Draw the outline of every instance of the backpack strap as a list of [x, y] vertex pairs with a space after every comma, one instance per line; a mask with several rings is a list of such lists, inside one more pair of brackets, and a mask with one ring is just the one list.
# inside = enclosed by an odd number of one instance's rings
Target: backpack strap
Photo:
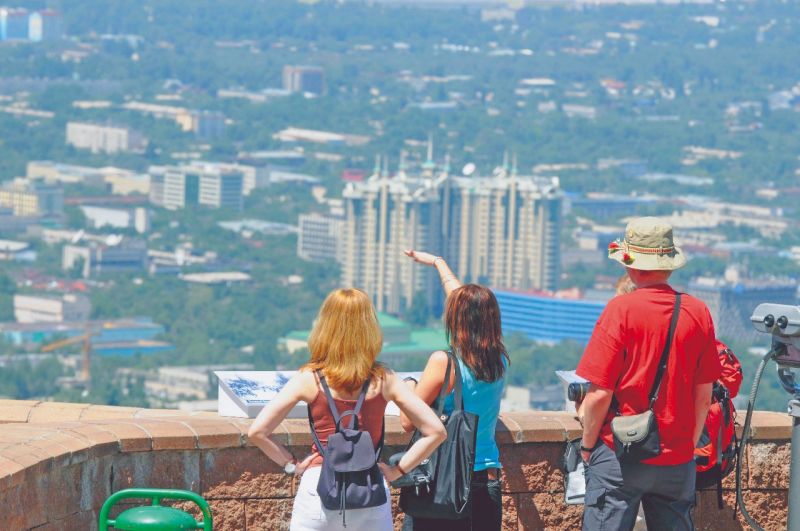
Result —
[[371, 378], [368, 377], [362, 386], [360, 393], [355, 406], [352, 410], [347, 410], [341, 413], [339, 412], [331, 393], [330, 389], [321, 370], [317, 370], [321, 386], [325, 394], [330, 409], [334, 418], [336, 432], [340, 431], [341, 427], [341, 422], [344, 417], [351, 416], [348, 429], [352, 429], [357, 428], [358, 424], [357, 417], [362, 407], [368, 390], [370, 385]]
[[675, 330], [677, 326], [680, 311], [681, 299], [681, 293], [676, 292], [674, 306], [666, 342], [660, 358], [656, 376], [649, 397], [649, 410], [653, 409], [658, 396], [664, 373], [667, 367], [669, 355]]
[[[435, 411], [439, 419], [442, 420], [444, 409], [445, 398], [447, 397], [450, 380], [450, 376], [453, 360], [452, 354], [449, 350], [447, 353], [447, 366], [444, 378], [438, 397], [434, 403], [436, 407]], [[419, 434], [419, 430], [415, 429], [410, 439], [406, 449], [410, 448], [414, 443], [416, 441]], [[381, 447], [383, 443], [383, 435], [381, 441]]]
[[437, 409], [437, 415], [441, 420], [444, 410], [444, 404], [448, 392], [450, 381], [451, 368], [452, 368], [454, 361], [454, 356], [452, 351], [447, 350], [447, 356], [448, 360], [444, 379], [437, 400], [438, 400]]
[[350, 425], [348, 429], [353, 429], [356, 421], [356, 417], [360, 412], [364, 403], [370, 384], [371, 377], [368, 377], [363, 385], [360, 393], [355, 407], [352, 411], [352, 416]]
[[[463, 391], [463, 380], [459, 364], [455, 354], [450, 350], [447, 352], [448, 356], [448, 368], [450, 365], [450, 361], [454, 362], [455, 368], [454, 395], [454, 410], [464, 410]], [[447, 373], [449, 377], [449, 369]], [[444, 390], [446, 387], [442, 386]]]
[[338, 409], [333, 398], [325, 377], [321, 370], [318, 369], [314, 372], [317, 374], [319, 381], [325, 395], [335, 423], [338, 429], [338, 426], [342, 417], [339, 413]]

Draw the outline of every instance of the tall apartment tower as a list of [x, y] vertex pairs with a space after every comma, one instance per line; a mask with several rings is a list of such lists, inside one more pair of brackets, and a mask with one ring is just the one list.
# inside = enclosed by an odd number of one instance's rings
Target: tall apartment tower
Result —
[[402, 254], [404, 249], [425, 250], [445, 257], [455, 272], [463, 281], [482, 283], [494, 288], [556, 290], [559, 276], [558, 258], [562, 195], [557, 178], [521, 176], [505, 164], [488, 177], [457, 177], [450, 175], [448, 163], [438, 169], [429, 155], [420, 172], [410, 176], [402, 161], [398, 172], [391, 177], [385, 166], [362, 183], [349, 183], [345, 189], [346, 217], [343, 238], [342, 285], [363, 288], [371, 295], [378, 311], [400, 313], [410, 307], [416, 297], [423, 296], [431, 311], [439, 312], [443, 301], [434, 269], [420, 267]]

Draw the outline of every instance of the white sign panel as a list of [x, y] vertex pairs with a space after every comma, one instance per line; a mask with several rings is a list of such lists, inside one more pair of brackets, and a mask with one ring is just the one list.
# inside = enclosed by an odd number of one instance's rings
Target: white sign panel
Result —
[[[249, 418], [255, 418], [263, 407], [276, 396], [289, 380], [295, 375], [297, 371], [216, 371], [215, 374], [218, 378], [218, 415], [223, 416]], [[289, 418], [307, 418], [307, 406], [305, 402], [299, 402], [288, 415]], [[386, 415], [399, 415], [399, 408], [391, 401], [386, 407]], [[422, 373], [397, 373], [400, 378], [411, 376], [419, 380]]]

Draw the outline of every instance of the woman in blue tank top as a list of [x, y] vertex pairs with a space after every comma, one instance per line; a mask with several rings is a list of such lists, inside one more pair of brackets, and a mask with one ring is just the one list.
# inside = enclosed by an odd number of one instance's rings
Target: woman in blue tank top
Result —
[[[465, 530], [500, 531], [502, 521], [502, 504], [499, 473], [501, 468], [498, 445], [495, 440], [495, 429], [505, 382], [505, 372], [509, 363], [502, 338], [499, 306], [493, 293], [488, 288], [474, 284], [462, 285], [443, 259], [430, 254], [416, 251], [406, 251], [407, 255], [419, 263], [436, 267], [447, 297], [445, 305], [444, 322], [449, 344], [456, 355], [463, 380], [464, 409], [479, 416], [474, 470], [471, 489], [471, 517], [461, 520], [440, 520], [405, 517], [403, 529], [407, 531], [455, 531]], [[438, 350], [431, 355], [419, 382], [410, 381], [417, 395], [431, 406], [438, 396], [444, 381], [447, 368], [447, 353]], [[445, 411], [453, 410], [452, 384], [445, 401]], [[406, 432], [414, 428], [409, 419], [401, 414], [401, 421]], [[455, 378], [455, 366], [448, 381], [453, 382]]]

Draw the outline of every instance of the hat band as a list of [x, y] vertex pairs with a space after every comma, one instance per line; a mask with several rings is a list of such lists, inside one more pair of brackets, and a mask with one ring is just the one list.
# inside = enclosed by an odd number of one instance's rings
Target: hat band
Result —
[[630, 253], [630, 251], [642, 254], [668, 254], [673, 253], [675, 249], [674, 245], [667, 247], [649, 247], [639, 246], [631, 243], [625, 240], [625, 246]]

